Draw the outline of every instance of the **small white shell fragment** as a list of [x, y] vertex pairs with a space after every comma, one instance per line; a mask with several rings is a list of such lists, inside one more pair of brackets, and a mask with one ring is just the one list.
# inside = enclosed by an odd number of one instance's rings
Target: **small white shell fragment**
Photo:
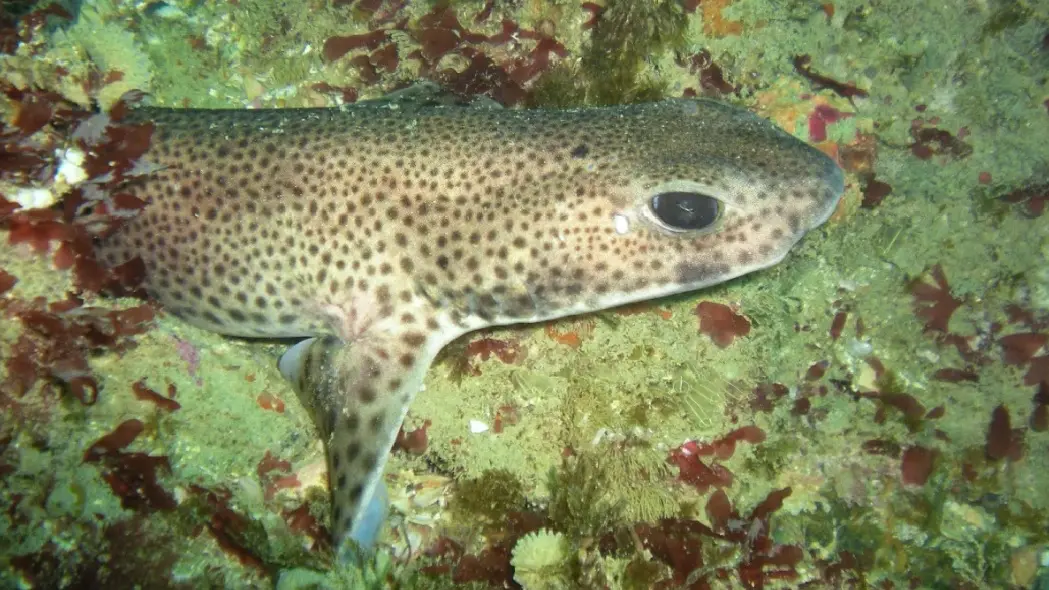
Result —
[[36, 209], [50, 207], [58, 200], [50, 190], [42, 188], [19, 188], [12, 193], [8, 198], [19, 205], [24, 209]]
[[598, 429], [593, 438], [591, 442], [591, 446], [595, 446], [600, 443], [603, 438], [608, 434], [608, 430], [603, 427]]
[[486, 432], [490, 427], [486, 424], [477, 420], [470, 420], [469, 425], [471, 432], [475, 434]]
[[615, 214], [613, 217], [615, 232], [620, 235], [623, 235], [629, 232], [630, 228], [630, 223], [628, 217], [622, 214]]
[[87, 172], [84, 170], [83, 165], [86, 159], [86, 154], [79, 148], [74, 147], [63, 150], [56, 151], [56, 155], [60, 161], [56, 175], [57, 179], [63, 181], [70, 186], [74, 186], [88, 179]]

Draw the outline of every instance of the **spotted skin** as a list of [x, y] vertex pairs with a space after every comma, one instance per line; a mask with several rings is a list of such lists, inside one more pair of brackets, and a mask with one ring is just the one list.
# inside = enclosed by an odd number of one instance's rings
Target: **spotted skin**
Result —
[[[714, 101], [681, 99], [641, 105], [572, 110], [515, 110], [363, 103], [347, 109], [216, 111], [142, 109], [132, 116], [156, 122], [153, 144], [145, 158], [163, 168], [129, 188], [149, 203], [142, 213], [100, 246], [102, 259], [114, 265], [138, 255], [148, 268], [147, 290], [171, 312], [193, 324], [223, 334], [252, 337], [321, 336], [307, 344], [296, 369], [288, 373], [312, 411], [327, 444], [336, 538], [355, 537], [355, 526], [377, 485], [395, 434], [435, 355], [449, 341], [470, 330], [501, 324], [540, 321], [701, 288], [777, 263], [804, 233], [828, 219], [843, 190], [842, 172], [829, 158], [750, 113]], [[663, 223], [649, 206], [653, 195], [674, 191], [706, 194], [720, 201], [720, 215], [713, 227], [681, 232]]]

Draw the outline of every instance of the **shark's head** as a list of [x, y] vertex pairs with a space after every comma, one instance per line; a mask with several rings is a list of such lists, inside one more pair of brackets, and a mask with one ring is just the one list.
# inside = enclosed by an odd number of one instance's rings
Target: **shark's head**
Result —
[[806, 232], [824, 222], [833, 211], [843, 190], [843, 172], [830, 158], [754, 114], [709, 100], [673, 100], [660, 103], [615, 108], [615, 114], [600, 110], [569, 112], [560, 124], [548, 122], [529, 143], [536, 149], [511, 160], [517, 167], [487, 180], [491, 196], [505, 186], [511, 196], [486, 206], [493, 212], [477, 230], [480, 256], [460, 252], [460, 263], [443, 269], [447, 280], [438, 298], [488, 322], [524, 321], [569, 315], [701, 288], [778, 263]]

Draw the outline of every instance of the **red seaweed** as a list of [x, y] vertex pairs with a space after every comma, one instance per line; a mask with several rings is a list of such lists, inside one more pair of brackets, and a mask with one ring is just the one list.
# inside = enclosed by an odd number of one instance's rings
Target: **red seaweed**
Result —
[[288, 508], [281, 511], [281, 515], [291, 531], [308, 536], [313, 544], [311, 549], [327, 552], [331, 550], [331, 535], [328, 529], [310, 511], [308, 501], [295, 508]]
[[283, 414], [285, 410], [285, 404], [280, 398], [268, 392], [263, 392], [257, 396], [256, 401], [260, 408], [277, 412], [278, 413]]
[[0, 268], [0, 296], [13, 288], [18, 281], [16, 277], [5, 271]]
[[836, 313], [832, 320], [829, 332], [832, 341], [835, 341], [839, 339], [844, 328], [848, 317], [848, 311], [842, 310]]
[[[358, 70], [364, 84], [377, 84], [383, 79], [379, 71], [393, 72], [402, 58], [421, 61], [418, 77], [436, 81], [455, 94], [462, 96], [487, 95], [504, 105], [520, 104], [528, 95], [526, 88], [537, 76], [551, 67], [555, 57], [567, 57], [567, 48], [551, 36], [552, 25], [540, 23], [539, 30], [525, 30], [511, 20], [502, 20], [500, 32], [493, 35], [472, 31], [463, 26], [455, 9], [448, 4], [439, 4], [412, 25], [408, 18], [365, 34], [328, 38], [322, 52], [328, 61], [339, 59], [351, 52], [368, 51], [367, 55], [355, 55], [349, 63]], [[391, 30], [405, 31], [419, 47], [403, 56], [396, 44], [391, 41]], [[441, 58], [454, 54], [466, 59], [466, 67], [447, 68]], [[488, 4], [470, 19], [475, 24], [487, 21], [494, 4]], [[509, 51], [489, 52], [491, 46], [511, 45]], [[523, 50], [523, 40], [536, 42], [532, 50]]]
[[136, 398], [146, 401], [152, 402], [163, 409], [170, 411], [174, 411], [180, 409], [181, 405], [173, 399], [175, 392], [174, 384], [169, 384], [168, 389], [169, 395], [166, 397], [145, 385], [145, 379], [142, 379], [132, 384], [132, 390]]
[[736, 443], [741, 442], [747, 442], [753, 444], [758, 444], [766, 440], [766, 434], [760, 427], [753, 425], [738, 428], [715, 440], [712, 444], [715, 456], [722, 460], [726, 460], [732, 457], [735, 451]]
[[1049, 335], [1038, 333], [1017, 333], [1003, 336], [997, 341], [1002, 348], [1003, 360], [1007, 365], [1022, 365], [1029, 362], [1044, 349], [1045, 345], [1049, 342]]
[[697, 579], [695, 573], [704, 567], [704, 537], [718, 538], [740, 546], [740, 559], [734, 568], [741, 584], [747, 588], [760, 589], [773, 580], [793, 579], [797, 577], [796, 566], [804, 556], [803, 548], [792, 545], [781, 545], [772, 540], [769, 518], [783, 506], [783, 502], [791, 493], [791, 488], [771, 491], [747, 516], [741, 517], [722, 490], [715, 491], [708, 500], [705, 511], [712, 523], [709, 527], [700, 522], [680, 519], [662, 519], [656, 525], [643, 524], [635, 525], [634, 529], [644, 548], [650, 551], [655, 558], [669, 566], [673, 572], [672, 578], [657, 585], [662, 588], [668, 582], [675, 586], [690, 584], [688, 588], [711, 588], [710, 579], [725, 580], [732, 571], [726, 568], [716, 568]]
[[83, 459], [87, 463], [99, 463], [102, 467], [102, 477], [121, 500], [121, 504], [124, 508], [138, 511], [173, 510], [178, 505], [173, 496], [157, 483], [157, 470], [162, 469], [170, 474], [171, 470], [170, 464], [166, 456], [153, 456], [139, 452], [129, 453], [122, 451], [135, 440], [144, 429], [142, 422], [132, 418], [120, 424], [111, 432], [102, 437], [86, 450]]
[[248, 517], [233, 510], [228, 504], [233, 495], [227, 490], [221, 488], [215, 491], [192, 484], [189, 489], [196, 497], [201, 499], [205, 508], [206, 527], [223, 550], [232, 555], [243, 565], [252, 567], [263, 573], [268, 573], [264, 562], [257, 552], [248, 547], [244, 538], [252, 523]]
[[991, 421], [987, 433], [985, 451], [987, 458], [993, 461], [1007, 459], [1014, 462], [1020, 460], [1024, 453], [1024, 434], [1023, 429], [1012, 429], [1009, 410], [1004, 404], [1000, 404], [992, 412]]
[[750, 408], [755, 411], [764, 412], [771, 412], [774, 406], [775, 402], [789, 394], [789, 388], [783, 384], [777, 383], [766, 383], [757, 385], [753, 390], [754, 397], [750, 401]]
[[938, 370], [933, 374], [932, 378], [939, 381], [955, 383], [962, 382], [979, 382], [979, 375], [975, 372], [967, 369], [947, 368], [943, 368]]
[[731, 485], [733, 481], [733, 475], [726, 467], [716, 464], [708, 465], [701, 460], [699, 455], [692, 451], [688, 451], [687, 444], [677, 449], [672, 450], [667, 462], [677, 466], [679, 470], [678, 480], [695, 487], [698, 492], [703, 493], [711, 487], [726, 487]]
[[961, 159], [969, 156], [973, 152], [973, 148], [961, 140], [962, 132], [956, 136], [947, 131], [931, 126], [936, 124], [936, 119], [926, 120], [919, 118], [912, 121], [910, 133], [913, 141], [910, 147], [913, 154], [920, 159], [927, 160], [936, 155], [942, 155], [954, 159]]
[[501, 361], [507, 364], [518, 364], [525, 358], [526, 352], [516, 339], [503, 340], [486, 337], [482, 337], [469, 342], [461, 353], [456, 356], [453, 369], [455, 378], [460, 378], [465, 375], [476, 376], [482, 375], [480, 369], [474, 364], [473, 357], [479, 357], [483, 361], [489, 360], [493, 355]]
[[893, 441], [885, 439], [872, 439], [864, 442], [861, 446], [864, 452], [871, 454], [891, 457], [895, 458], [900, 456], [902, 450], [900, 445]]
[[594, 2], [584, 2], [580, 5], [582, 9], [589, 12], [590, 14], [589, 18], [582, 24], [582, 30], [587, 30], [596, 26], [602, 15], [605, 9], [604, 7]]
[[1029, 425], [1034, 432], [1044, 432], [1049, 430], [1049, 383], [1045, 382], [1041, 382], [1038, 387], [1034, 397], [1032, 401], [1034, 406], [1029, 421]]
[[920, 277], [910, 282], [909, 288], [914, 298], [915, 315], [925, 321], [925, 331], [931, 331], [947, 333], [950, 319], [953, 313], [964, 303], [951, 295], [950, 288], [941, 266], [937, 264], [928, 270], [928, 277], [932, 279], [932, 284], [925, 277]]
[[504, 404], [497, 409], [493, 423], [492, 432], [496, 434], [502, 433], [504, 429], [504, 425], [512, 425], [517, 424], [520, 418], [518, 409], [514, 406], [509, 404]]
[[1024, 385], [1037, 385], [1043, 383], [1049, 383], [1049, 354], [1032, 358], [1027, 371], [1024, 377]]
[[863, 183], [862, 192], [863, 197], [861, 203], [861, 207], [868, 209], [874, 208], [881, 204], [883, 200], [891, 194], [893, 189], [890, 184], [875, 179], [873, 174], [869, 174], [864, 177], [865, 182]]
[[810, 141], [818, 143], [828, 140], [827, 129], [828, 125], [853, 116], [855, 114], [840, 111], [826, 104], [818, 104], [810, 114], [808, 118], [808, 129]]
[[720, 460], [727, 460], [733, 456], [738, 442], [744, 441], [753, 444], [758, 444], [764, 441], [766, 436], [763, 430], [756, 426], [752, 425], [738, 428], [710, 443], [701, 443], [694, 441], [687, 441], [678, 448], [671, 450], [666, 462], [679, 468], [678, 480], [693, 486], [701, 493], [712, 487], [727, 487], [733, 483], [733, 474], [725, 467], [717, 463], [708, 465], [700, 458], [713, 456]]
[[806, 373], [804, 379], [807, 381], [819, 381], [825, 374], [827, 369], [830, 365], [830, 362], [826, 360], [822, 360], [811, 364]]
[[818, 89], [827, 89], [844, 98], [850, 99], [853, 97], [868, 97], [868, 92], [857, 87], [850, 83], [843, 83], [821, 74], [812, 71], [811, 66], [811, 57], [807, 55], [801, 55], [793, 57], [793, 65], [796, 72], [803, 77], [807, 79]]
[[486, 0], [485, 4], [481, 10], [473, 17], [474, 24], [480, 24], [485, 22], [490, 17], [495, 5], [495, 0]]
[[286, 460], [278, 459], [268, 449], [264, 456], [257, 465], [256, 472], [264, 491], [264, 498], [267, 502], [272, 499], [280, 489], [300, 487], [301, 483], [292, 471], [292, 463]]
[[729, 306], [715, 302], [705, 301], [698, 304], [694, 311], [700, 321], [699, 332], [708, 335], [719, 348], [725, 348], [731, 344], [735, 338], [748, 336], [752, 326], [747, 318], [739, 314]]
[[[737, 93], [740, 88], [724, 80], [723, 70], [714, 61], [709, 51], [704, 50], [691, 56], [688, 63], [690, 73], [699, 75], [699, 85], [702, 95], [715, 97]], [[686, 88], [687, 92], [692, 88]], [[696, 94], [694, 90], [691, 94]]]
[[1038, 183], [1016, 189], [1000, 197], [1002, 201], [1012, 204], [1022, 204], [1022, 210], [1025, 215], [1032, 218], [1041, 216], [1045, 212], [1047, 203], [1049, 203], [1049, 183]]
[[5, 389], [17, 396], [25, 395], [39, 380], [45, 381], [48, 388], [64, 390], [86, 405], [94, 404], [99, 388], [89, 369], [88, 358], [90, 354], [104, 350], [121, 352], [135, 345], [131, 337], [149, 330], [153, 319], [153, 309], [147, 305], [122, 310], [82, 307], [80, 300], [68, 300], [45, 309], [43, 299], [30, 302], [15, 301], [0, 305], [12, 316], [20, 319], [25, 330], [19, 338], [6, 362], [8, 376], [3, 384]]
[[339, 37], [337, 36], [328, 38], [323, 45], [322, 54], [326, 60], [331, 61], [337, 60], [351, 51], [358, 49], [363, 49], [374, 50], [384, 43], [387, 39], [387, 31], [380, 29], [363, 34]]
[[425, 420], [422, 426], [412, 431], [406, 431], [403, 426], [399, 430], [392, 448], [393, 451], [404, 451], [414, 455], [421, 455], [426, 451], [428, 444], [428, 437], [427, 430], [433, 423], [429, 420]]
[[920, 486], [925, 484], [934, 469], [937, 451], [920, 446], [907, 447], [903, 452], [901, 463], [901, 477], [904, 484]]

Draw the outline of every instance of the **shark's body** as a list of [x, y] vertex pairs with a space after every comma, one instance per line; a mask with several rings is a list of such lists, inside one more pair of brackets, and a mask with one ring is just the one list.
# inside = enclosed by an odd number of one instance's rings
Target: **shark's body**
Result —
[[134, 116], [157, 123], [152, 145], [145, 158], [163, 168], [130, 188], [149, 203], [143, 212], [101, 245], [102, 258], [113, 265], [139, 255], [147, 265], [147, 290], [171, 312], [196, 325], [225, 334], [252, 337], [321, 336], [302, 345], [280, 366], [309, 404], [327, 444], [336, 539], [363, 538], [361, 518], [376, 489], [395, 434], [433, 358], [444, 345], [465, 332], [493, 325], [540, 321], [701, 288], [777, 263], [805, 232], [827, 220], [843, 189], [842, 172], [829, 158], [746, 111], [706, 100], [675, 100], [658, 103], [597, 109], [524, 111], [390, 103], [362, 104], [347, 109], [225, 111], [141, 110]]

